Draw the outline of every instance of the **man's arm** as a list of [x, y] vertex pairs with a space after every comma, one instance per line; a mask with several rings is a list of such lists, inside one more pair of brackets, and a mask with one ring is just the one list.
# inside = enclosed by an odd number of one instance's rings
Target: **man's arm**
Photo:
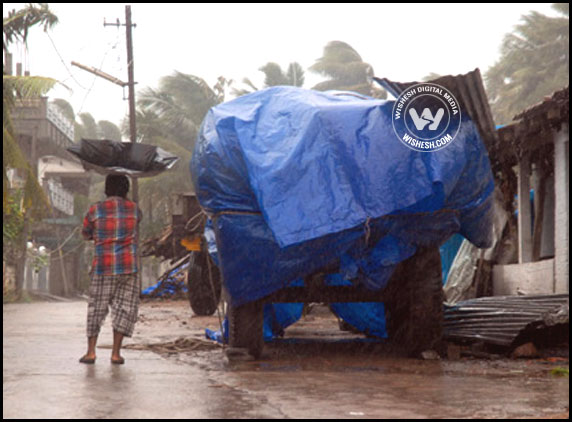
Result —
[[93, 235], [94, 225], [90, 218], [92, 211], [93, 206], [92, 206], [86, 215], [83, 222], [82, 235], [83, 236], [85, 240], [93, 240]]

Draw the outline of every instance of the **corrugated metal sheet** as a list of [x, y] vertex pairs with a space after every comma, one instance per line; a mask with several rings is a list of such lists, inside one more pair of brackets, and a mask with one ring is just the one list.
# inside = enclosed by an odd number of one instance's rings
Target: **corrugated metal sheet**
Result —
[[557, 295], [518, 296], [505, 296], [489, 297], [467, 300], [446, 308], [444, 315], [444, 339], [449, 340], [460, 340], [479, 341], [509, 347], [522, 331], [528, 327], [533, 326], [537, 327], [548, 326], [555, 324], [553, 315], [560, 310], [566, 309], [566, 323], [568, 323], [568, 312], [569, 294], [559, 294]]
[[[428, 82], [440, 85], [452, 92], [460, 104], [461, 112], [463, 113], [467, 112], [478, 127], [481, 136], [489, 152], [492, 153], [496, 150], [497, 144], [497, 135], [494, 122], [485, 90], [480, 71], [477, 67], [475, 70], [463, 75], [451, 76], [453, 75], [444, 76]], [[374, 77], [374, 80], [382, 86], [396, 98], [407, 88], [421, 82], [399, 82], [391, 81], [386, 78], [378, 78]]]

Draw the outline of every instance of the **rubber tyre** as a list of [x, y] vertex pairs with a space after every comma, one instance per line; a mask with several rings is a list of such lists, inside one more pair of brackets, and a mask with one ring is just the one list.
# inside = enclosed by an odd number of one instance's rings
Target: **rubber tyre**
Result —
[[[197, 316], [208, 316], [213, 315], [217, 308], [221, 294], [221, 277], [220, 272], [210, 257], [207, 252], [193, 252], [190, 258], [187, 281], [189, 302], [192, 310]], [[214, 287], [214, 292], [209, 277], [209, 271], [207, 260], [210, 259], [210, 264]]]
[[409, 356], [418, 357], [423, 351], [432, 349], [440, 342], [442, 335], [443, 313], [443, 298], [441, 264], [439, 251], [437, 247], [420, 249], [414, 256], [399, 264], [389, 283], [387, 290], [386, 316], [389, 338], [395, 349]]
[[263, 305], [260, 301], [256, 301], [240, 306], [235, 306], [229, 305], [228, 310], [229, 334], [229, 345], [230, 347], [247, 349], [249, 354], [256, 359], [260, 358], [264, 347], [263, 334]]

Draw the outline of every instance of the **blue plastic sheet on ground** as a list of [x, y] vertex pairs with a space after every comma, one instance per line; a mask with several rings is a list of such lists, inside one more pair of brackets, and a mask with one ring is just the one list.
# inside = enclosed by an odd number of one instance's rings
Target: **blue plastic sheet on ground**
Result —
[[493, 179], [487, 153], [473, 123], [465, 113], [457, 138], [445, 148], [435, 152], [416, 152], [404, 146], [395, 136], [391, 123], [392, 101], [357, 98], [351, 95], [338, 95], [290, 87], [276, 87], [246, 95], [212, 108], [203, 121], [191, 163], [193, 182], [201, 205], [211, 216], [218, 258], [225, 285], [233, 304], [239, 305], [262, 298], [288, 285], [290, 281], [306, 276], [326, 265], [340, 263], [340, 278], [361, 283], [371, 289], [383, 289], [397, 264], [415, 253], [419, 246], [439, 246], [455, 233], [459, 233], [479, 247], [486, 247], [491, 243]]
[[154, 285], [147, 288], [143, 290], [141, 294], [144, 296], [160, 297], [166, 295], [172, 295], [178, 292], [182, 292], [186, 293], [188, 289], [185, 283], [181, 277], [176, 277], [180, 271], [185, 271], [189, 264], [187, 263], [183, 265], [174, 269], [163, 279]]

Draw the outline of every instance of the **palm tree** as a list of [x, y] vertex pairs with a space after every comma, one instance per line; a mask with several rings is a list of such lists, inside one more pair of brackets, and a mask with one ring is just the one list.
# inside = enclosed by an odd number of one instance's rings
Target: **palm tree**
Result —
[[[146, 143], [159, 146], [180, 158], [174, 169], [157, 177], [143, 179], [140, 183], [140, 197], [146, 199], [142, 201], [143, 210], [147, 217], [143, 220], [141, 230], [143, 236], [156, 235], [170, 220], [170, 198], [172, 194], [192, 190], [188, 167], [195, 141], [201, 123], [210, 108], [224, 101], [226, 89], [231, 82], [220, 76], [212, 88], [200, 77], [175, 71], [174, 74], [161, 78], [158, 89], [147, 87], [138, 96], [136, 120], [137, 118], [138, 134]], [[122, 126], [124, 133], [128, 133], [128, 125], [125, 121]]]
[[212, 88], [201, 78], [193, 75], [176, 72], [172, 75], [161, 78], [158, 89], [146, 88], [139, 94], [138, 105], [139, 115], [146, 115], [150, 118], [152, 116], [160, 121], [163, 134], [167, 134], [181, 145], [191, 151], [194, 146], [194, 142], [203, 119], [210, 108], [224, 101], [225, 87], [230, 83], [223, 78], [219, 78], [217, 84]]
[[331, 41], [324, 48], [323, 55], [309, 68], [311, 71], [327, 77], [328, 79], [316, 85], [312, 88], [320, 91], [335, 90], [342, 90], [358, 92], [362, 94], [379, 98], [385, 98], [386, 92], [373, 87], [371, 80], [374, 74], [372, 66], [364, 61], [354, 48], [342, 41]]
[[[3, 74], [3, 181], [4, 195], [3, 208], [6, 212], [6, 203], [9, 192], [7, 173], [7, 168], [22, 169], [26, 175], [26, 181], [24, 189], [23, 203], [24, 213], [29, 212], [33, 215], [41, 215], [49, 207], [49, 203], [33, 172], [32, 168], [25, 158], [16, 141], [11, 119], [11, 112], [18, 98], [34, 98], [45, 94], [57, 83], [54, 79], [36, 76], [14, 76]], [[18, 11], [13, 10], [9, 12], [8, 17], [3, 19], [3, 52], [8, 55], [10, 45], [15, 41], [26, 43], [29, 29], [36, 24], [42, 24], [45, 32], [58, 22], [58, 18], [50, 11], [47, 4], [41, 4], [37, 6], [30, 4]]]
[[3, 50], [6, 54], [10, 45], [15, 41], [19, 41], [26, 42], [28, 33], [30, 28], [37, 24], [43, 25], [45, 32], [59, 22], [58, 19], [49, 9], [48, 3], [39, 3], [37, 6], [33, 4], [29, 4], [19, 11], [13, 10], [9, 12], [7, 17], [3, 19]]
[[535, 11], [521, 17], [522, 23], [516, 26], [514, 32], [505, 35], [501, 48], [501, 57], [485, 74], [485, 81], [493, 113], [497, 123], [509, 123], [518, 112], [542, 100], [545, 95], [549, 95], [558, 89], [569, 84], [569, 4], [554, 4], [553, 8], [564, 16], [551, 18]]
[[[23, 283], [25, 257], [26, 259], [26, 244], [31, 218], [41, 218], [50, 208], [49, 202], [39, 184], [32, 166], [26, 160], [15, 139], [15, 134], [11, 119], [11, 112], [17, 99], [38, 97], [47, 93], [57, 82], [53, 79], [35, 76], [15, 76], [7, 75], [4, 69], [3, 76], [3, 209], [4, 213], [3, 230], [12, 217], [22, 223], [12, 225], [18, 229], [11, 232], [7, 242], [3, 242], [3, 250], [12, 249], [16, 258], [16, 295], [19, 297]], [[9, 52], [9, 47], [15, 41], [26, 43], [29, 29], [36, 24], [42, 24], [45, 31], [57, 23], [58, 19], [49, 9], [46, 3], [36, 6], [30, 4], [20, 11], [12, 10], [7, 17], [3, 19], [3, 51], [6, 56]], [[20, 193], [11, 193], [7, 173], [8, 168], [20, 169], [24, 171], [25, 181], [21, 204], [16, 204], [15, 199], [20, 197]]]
[[[279, 64], [272, 62], [268, 62], [263, 66], [258, 69], [265, 74], [264, 84], [264, 88], [283, 85], [302, 87], [305, 80], [303, 67], [299, 63], [295, 62], [290, 63], [286, 72], [281, 67]], [[239, 96], [260, 90], [248, 78], [244, 78], [243, 83], [247, 85], [250, 89], [242, 88], [235, 88], [231, 91], [234, 95]]]
[[121, 131], [117, 125], [112, 122], [105, 120], [95, 121], [94, 117], [89, 113], [81, 113], [79, 116], [80, 123], [76, 121], [76, 114], [71, 104], [67, 101], [63, 99], [58, 98], [51, 101], [58, 109], [69, 121], [74, 123], [74, 141], [77, 142], [82, 138], [101, 139], [106, 139], [116, 141], [121, 141], [122, 137]]
[[100, 138], [114, 141], [121, 142], [122, 136], [120, 129], [113, 123], [109, 121], [105, 120], [101, 120], [97, 122], [98, 134]]

